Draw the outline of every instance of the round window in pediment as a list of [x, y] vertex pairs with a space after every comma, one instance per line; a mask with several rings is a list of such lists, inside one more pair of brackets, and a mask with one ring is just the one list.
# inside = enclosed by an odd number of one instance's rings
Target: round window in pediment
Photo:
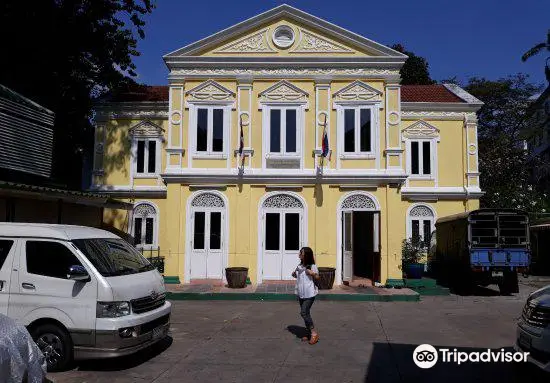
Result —
[[280, 48], [286, 48], [292, 45], [294, 41], [294, 32], [292, 28], [286, 25], [281, 25], [274, 30], [273, 35], [273, 43]]

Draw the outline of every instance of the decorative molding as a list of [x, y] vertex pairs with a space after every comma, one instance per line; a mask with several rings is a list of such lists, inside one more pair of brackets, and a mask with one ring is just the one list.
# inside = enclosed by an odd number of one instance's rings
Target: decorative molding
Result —
[[368, 196], [364, 194], [353, 194], [345, 199], [342, 203], [340, 208], [343, 210], [347, 209], [352, 210], [362, 209], [369, 210], [376, 210], [376, 205], [372, 199]]
[[354, 77], [358, 76], [363, 77], [374, 77], [399, 76], [399, 70], [394, 69], [372, 68], [317, 68], [313, 67], [281, 68], [229, 68], [177, 68], [170, 71], [169, 80], [197, 77], [216, 77], [239, 76], [266, 77], [301, 77], [305, 76], [310, 77], [318, 76], [345, 77]]
[[300, 39], [297, 45], [290, 53], [352, 53], [354, 51], [342, 45], [336, 43], [309, 31], [299, 28]]
[[192, 200], [191, 207], [218, 207], [222, 208], [225, 207], [224, 201], [217, 195], [213, 193], [201, 193]]
[[406, 138], [413, 139], [417, 138], [422, 139], [427, 139], [438, 138], [440, 133], [439, 129], [429, 124], [424, 121], [419, 121], [402, 130], [402, 136]]
[[156, 210], [154, 206], [147, 202], [141, 202], [137, 205], [136, 205], [133, 211], [133, 216], [135, 217], [139, 217], [143, 218], [147, 217], [156, 216]]
[[417, 205], [410, 210], [409, 215], [411, 217], [434, 217], [434, 215], [431, 209], [426, 206], [422, 205]]
[[146, 119], [168, 119], [168, 114], [169, 106], [168, 102], [161, 101], [163, 102], [124, 102], [102, 103], [95, 106], [95, 110], [94, 121], [105, 121], [111, 119]]
[[154, 138], [163, 137], [164, 132], [165, 132], [163, 128], [158, 125], [147, 119], [135, 125], [129, 129], [129, 133], [131, 137], [149, 137]]
[[289, 82], [285, 80], [282, 80], [260, 93], [259, 92], [260, 102], [307, 102], [308, 97], [308, 93], [302, 90]]
[[186, 94], [188, 97], [187, 101], [218, 101], [233, 100], [235, 96], [235, 93], [212, 80], [209, 80], [186, 92]]
[[214, 51], [214, 53], [269, 53], [276, 52], [268, 43], [268, 32], [269, 28], [266, 28], [250, 36], [246, 36], [234, 42], [229, 43]]
[[442, 111], [402, 111], [401, 113], [402, 119], [449, 119], [462, 120], [466, 119], [470, 121], [477, 121], [476, 112], [458, 112], [452, 111], [448, 112]]
[[361, 81], [357, 80], [345, 87], [334, 93], [333, 98], [334, 102], [351, 101], [380, 101], [382, 93], [378, 90]]
[[303, 205], [301, 201], [297, 198], [293, 196], [286, 194], [278, 194], [271, 196], [265, 200], [263, 204], [263, 208], [288, 209], [302, 209]]

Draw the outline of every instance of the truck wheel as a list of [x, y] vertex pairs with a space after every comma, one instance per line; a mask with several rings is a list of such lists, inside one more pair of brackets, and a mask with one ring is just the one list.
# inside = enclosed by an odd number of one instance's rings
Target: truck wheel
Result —
[[57, 371], [65, 369], [72, 360], [73, 354], [73, 344], [69, 334], [68, 334], [66, 330], [55, 324], [42, 324], [32, 329], [31, 334], [34, 340], [44, 355], [47, 363], [48, 371]]

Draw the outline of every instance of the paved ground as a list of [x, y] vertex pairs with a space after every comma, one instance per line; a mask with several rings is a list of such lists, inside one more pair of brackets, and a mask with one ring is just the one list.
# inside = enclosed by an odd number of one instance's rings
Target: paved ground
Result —
[[421, 302], [316, 302], [311, 312], [322, 337], [317, 345], [311, 346], [300, 341], [293, 332], [300, 332], [302, 324], [295, 302], [221, 301], [174, 301], [171, 336], [156, 347], [131, 357], [108, 361], [82, 363], [71, 371], [50, 375], [54, 382], [235, 382], [436, 382], [524, 382], [533, 383], [550, 381], [550, 375], [543, 375], [533, 367], [510, 364], [438, 364], [430, 370], [421, 370], [412, 363], [412, 352], [417, 345], [426, 343], [441, 347], [457, 348], [461, 351], [484, 351], [488, 348], [510, 348], [515, 340], [515, 324], [528, 293], [536, 288], [535, 284], [522, 284], [520, 294], [509, 297], [498, 296], [495, 291], [482, 289], [476, 293], [482, 296], [455, 296], [423, 297]]

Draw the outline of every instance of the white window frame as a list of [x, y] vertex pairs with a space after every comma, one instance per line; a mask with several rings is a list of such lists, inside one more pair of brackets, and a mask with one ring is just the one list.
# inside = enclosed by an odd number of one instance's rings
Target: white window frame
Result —
[[[233, 102], [226, 102], [214, 103], [210, 102], [206, 103], [197, 103], [189, 103], [189, 141], [191, 157], [194, 159], [225, 159], [229, 158], [230, 144], [230, 119]], [[213, 141], [213, 109], [223, 109], [223, 150], [220, 152], [216, 152], [212, 151]], [[207, 128], [207, 151], [197, 151], [197, 131], [198, 109], [208, 109]]]
[[[419, 220], [419, 235], [423, 241], [424, 239], [424, 231], [423, 220], [430, 220], [430, 231], [429, 235], [431, 235], [435, 229], [436, 215], [436, 211], [429, 205], [424, 203], [412, 204], [407, 211], [406, 218], [406, 231], [407, 239], [412, 239], [412, 234], [413, 220]], [[414, 216], [416, 217], [411, 216], [411, 211], [417, 207], [424, 207], [431, 211], [432, 215], [431, 217], [421, 216]]]
[[[376, 159], [379, 146], [379, 132], [380, 128], [379, 117], [379, 103], [369, 104], [345, 103], [343, 102], [336, 105], [337, 115], [338, 148], [339, 158], [344, 159]], [[371, 125], [371, 129], [370, 133], [371, 145], [370, 151], [360, 152], [360, 109], [370, 109]], [[345, 152], [345, 147], [344, 143], [345, 137], [345, 109], [355, 109], [355, 152]]]
[[[263, 168], [266, 169], [266, 159], [300, 159], [300, 169], [303, 168], [303, 151], [305, 128], [305, 111], [306, 107], [305, 103], [295, 104], [297, 103], [290, 104], [274, 103], [272, 104], [262, 103], [262, 121], [263, 151], [265, 154], [263, 157]], [[282, 117], [286, 115], [286, 110], [296, 110], [296, 152], [289, 153], [283, 152], [270, 152], [271, 126], [271, 110], [281, 110], [281, 123], [280, 127], [281, 133], [281, 147], [286, 148], [286, 118]], [[276, 169], [280, 171], [284, 169]], [[288, 169], [296, 171], [296, 169]]]
[[[405, 140], [406, 142], [406, 150], [407, 154], [406, 159], [406, 170], [410, 179], [421, 180], [437, 180], [438, 171], [437, 152], [437, 146], [438, 138], [409, 138]], [[424, 174], [423, 172], [423, 142], [430, 142], [430, 174]], [[412, 174], [412, 142], [419, 142], [419, 153], [418, 157], [420, 174]]]
[[[137, 135], [132, 137], [132, 172], [133, 178], [155, 178], [159, 175], [161, 166], [161, 151], [162, 149], [161, 144], [162, 140], [160, 137], [158, 138], [145, 137]], [[138, 155], [138, 141], [144, 141], [144, 173], [138, 173], [137, 169]], [[156, 143], [155, 156], [155, 168], [154, 172], [149, 172], [148, 168], [149, 150], [149, 141], [152, 141]]]
[[148, 205], [153, 208], [155, 212], [153, 216], [153, 244], [144, 244], [145, 240], [146, 232], [145, 230], [146, 226], [146, 222], [145, 218], [152, 218], [148, 216], [143, 218], [142, 223], [142, 231], [141, 243], [134, 246], [138, 249], [149, 250], [154, 250], [158, 249], [159, 227], [159, 210], [157, 206], [153, 203], [149, 201], [140, 201], [135, 203], [132, 212], [130, 219], [130, 234], [133, 238], [135, 235], [135, 218], [137, 218], [134, 213], [137, 208], [141, 205]]

